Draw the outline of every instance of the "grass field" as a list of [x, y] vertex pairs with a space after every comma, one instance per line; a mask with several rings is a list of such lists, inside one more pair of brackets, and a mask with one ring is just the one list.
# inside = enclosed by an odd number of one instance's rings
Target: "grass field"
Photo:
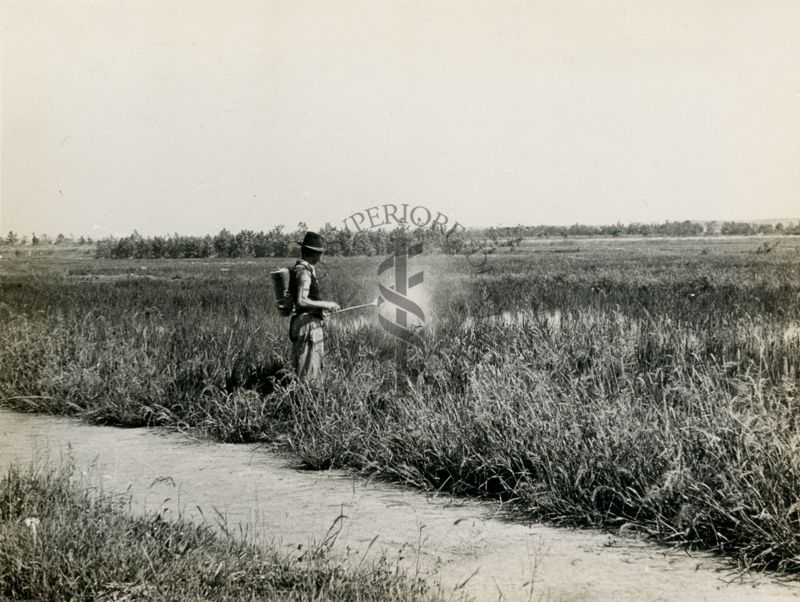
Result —
[[273, 600], [297, 601], [406, 600], [432, 601], [444, 599], [440, 591], [425, 584], [421, 577], [411, 577], [384, 557], [357, 563], [333, 558], [329, 551], [331, 540], [320, 541], [303, 552], [287, 553], [272, 544], [254, 541], [245, 533], [234, 534], [208, 523], [196, 524], [182, 518], [165, 522], [158, 513], [132, 515], [125, 498], [97, 492], [95, 485], [82, 487], [69, 466], [57, 467], [12, 468], [0, 480], [0, 597], [5, 600], [150, 600], [157, 601], [200, 600], [218, 601]]
[[[422, 487], [506, 499], [524, 516], [568, 524], [642, 531], [663, 542], [697, 545], [727, 554], [744, 566], [800, 573], [800, 410], [797, 397], [800, 365], [800, 238], [530, 241], [510, 253], [494, 253], [485, 257], [425, 256], [420, 260], [431, 299], [425, 351], [410, 351], [402, 371], [397, 371], [397, 344], [372, 321], [341, 317], [330, 321], [326, 343], [326, 388], [283, 387], [280, 371], [288, 364], [287, 322], [273, 308], [268, 272], [289, 260], [96, 260], [81, 252], [0, 260], [0, 393], [3, 404], [20, 410], [76, 414], [92, 421], [127, 426], [150, 424], [192, 429], [223, 441], [282, 440], [311, 467], [344, 466]], [[322, 290], [342, 306], [374, 299], [378, 258], [328, 258]]]

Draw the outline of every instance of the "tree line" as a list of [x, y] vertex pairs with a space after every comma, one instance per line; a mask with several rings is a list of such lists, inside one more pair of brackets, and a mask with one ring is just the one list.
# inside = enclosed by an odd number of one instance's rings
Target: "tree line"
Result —
[[510, 238], [559, 237], [581, 236], [588, 237], [654, 236], [659, 237], [669, 236], [674, 237], [729, 235], [765, 235], [800, 234], [800, 223], [782, 224], [738, 222], [734, 221], [712, 222], [685, 221], [667, 221], [663, 223], [646, 223], [634, 222], [626, 225], [621, 223], [597, 226], [578, 224], [567, 226], [521, 226], [490, 228], [485, 231], [490, 238]]
[[[46, 234], [21, 236], [12, 231], [4, 238], [0, 236], [0, 242], [10, 246], [69, 245], [94, 245], [99, 258], [139, 258], [284, 257], [296, 254], [296, 241], [300, 241], [308, 226], [300, 222], [295, 230], [287, 230], [280, 225], [266, 231], [243, 230], [235, 234], [225, 228], [216, 235], [194, 236], [174, 235], [145, 237], [135, 231], [129, 237], [108, 237], [95, 242], [90, 236], [76, 238], [60, 234], [53, 239]], [[666, 236], [678, 237], [744, 235], [800, 235], [800, 223], [783, 224], [736, 222], [696, 222], [685, 220], [656, 224], [636, 223], [595, 226], [579, 224], [568, 226], [516, 226], [473, 229], [455, 236], [450, 236], [438, 229], [414, 230], [414, 239], [423, 241], [426, 250], [448, 253], [461, 253], [468, 238], [471, 243], [478, 241], [486, 248], [518, 246], [525, 238], [558, 238], [581, 237]], [[359, 231], [337, 228], [327, 224], [318, 231], [325, 237], [328, 254], [342, 256], [365, 255], [384, 255], [392, 252], [398, 239], [409, 234], [403, 229], [388, 230], [378, 229]]]
[[[235, 234], [225, 228], [214, 236], [184, 236], [180, 235], [144, 237], [136, 232], [125, 238], [109, 238], [98, 241], [96, 255], [100, 258], [195, 258], [222, 257], [228, 258], [247, 257], [283, 257], [297, 255], [298, 243], [308, 229], [305, 224], [298, 224], [298, 229], [287, 232], [283, 226], [277, 226], [266, 232], [261, 231], [243, 230]], [[318, 231], [325, 238], [326, 254], [337, 256], [382, 255], [392, 253], [398, 240], [411, 238], [409, 231], [399, 228], [391, 231], [375, 230], [356, 232], [344, 229], [338, 229], [328, 224]], [[430, 229], [413, 233], [414, 240], [422, 240], [426, 249], [436, 249], [446, 252], [455, 252], [461, 249], [464, 243], [463, 237], [448, 237], [440, 231]]]
[[45, 233], [40, 234], [32, 233], [30, 237], [26, 235], [20, 235], [13, 231], [9, 231], [6, 237], [0, 236], [0, 243], [9, 246], [21, 246], [60, 245], [94, 245], [96, 241], [91, 237], [81, 236], [77, 238], [71, 235], [65, 235], [60, 233], [54, 238]]

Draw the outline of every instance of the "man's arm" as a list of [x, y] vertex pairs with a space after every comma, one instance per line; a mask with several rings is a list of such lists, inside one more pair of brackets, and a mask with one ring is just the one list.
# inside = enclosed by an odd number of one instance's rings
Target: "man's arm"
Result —
[[308, 298], [311, 282], [311, 277], [307, 270], [302, 270], [298, 276], [297, 297], [294, 301], [297, 307], [305, 309], [317, 309], [328, 310], [334, 312], [340, 309], [337, 303], [330, 301], [320, 301], [312, 300]]

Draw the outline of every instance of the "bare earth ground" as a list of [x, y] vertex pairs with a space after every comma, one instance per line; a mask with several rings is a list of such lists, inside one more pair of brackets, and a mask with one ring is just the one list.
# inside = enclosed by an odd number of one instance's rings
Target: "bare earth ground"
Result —
[[132, 494], [132, 510], [164, 508], [167, 517], [179, 511], [196, 519], [216, 520], [215, 508], [227, 518], [228, 528], [245, 527], [266, 540], [274, 540], [291, 553], [311, 542], [323, 540], [340, 514], [345, 515], [334, 549], [358, 562], [369, 548], [371, 554], [384, 550], [390, 558], [402, 557], [412, 573], [416, 566], [459, 597], [465, 593], [477, 600], [682, 600], [736, 601], [800, 599], [800, 586], [763, 575], [736, 576], [725, 563], [712, 557], [662, 548], [627, 537], [615, 537], [594, 531], [574, 531], [501, 520], [499, 504], [430, 497], [390, 485], [362, 480], [338, 471], [312, 472], [297, 470], [291, 462], [256, 446], [191, 442], [187, 437], [156, 430], [88, 426], [69, 419], [0, 411], [0, 470], [14, 462], [26, 463], [39, 454], [54, 460], [71, 454], [80, 471], [90, 468], [87, 483], [100, 481], [105, 490]]

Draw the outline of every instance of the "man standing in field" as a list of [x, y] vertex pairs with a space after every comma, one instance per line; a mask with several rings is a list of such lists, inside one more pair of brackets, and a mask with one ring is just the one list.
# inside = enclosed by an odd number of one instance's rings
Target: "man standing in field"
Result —
[[332, 301], [321, 300], [321, 293], [314, 266], [318, 263], [324, 252], [324, 241], [318, 233], [307, 232], [302, 242], [298, 243], [301, 247], [301, 257], [290, 272], [289, 290], [294, 301], [295, 312], [291, 319], [289, 336], [293, 345], [292, 352], [293, 364], [299, 380], [315, 380], [321, 377], [324, 351], [323, 332], [324, 311], [336, 312], [340, 309], [339, 305]]

